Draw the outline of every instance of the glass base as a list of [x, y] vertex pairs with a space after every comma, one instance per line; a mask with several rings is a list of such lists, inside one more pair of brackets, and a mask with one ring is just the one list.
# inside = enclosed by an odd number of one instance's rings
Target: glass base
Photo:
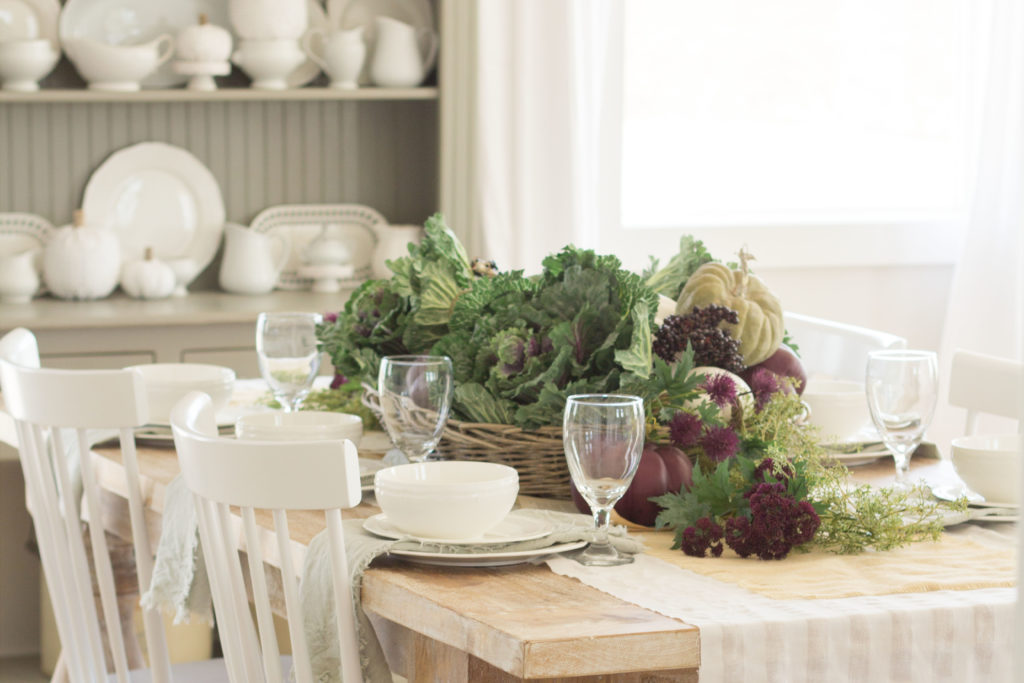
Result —
[[575, 560], [581, 564], [588, 566], [616, 566], [634, 563], [634, 556], [619, 553], [614, 547], [609, 544], [592, 544], [574, 557]]

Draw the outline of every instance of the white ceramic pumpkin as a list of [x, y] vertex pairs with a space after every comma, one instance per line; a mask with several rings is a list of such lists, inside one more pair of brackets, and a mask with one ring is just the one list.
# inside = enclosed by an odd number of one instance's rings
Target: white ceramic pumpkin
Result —
[[144, 258], [126, 264], [123, 269], [121, 279], [121, 287], [130, 297], [145, 299], [155, 299], [166, 298], [174, 292], [177, 281], [174, 269], [168, 264], [158, 259], [154, 258], [152, 248], [146, 247]]
[[107, 297], [118, 284], [121, 262], [119, 239], [113, 231], [85, 224], [82, 210], [76, 210], [72, 224], [55, 230], [45, 249], [43, 262], [44, 280], [51, 293], [58, 297], [68, 299], [97, 299]]
[[178, 35], [176, 42], [176, 59], [193, 62], [225, 62], [229, 60], [232, 49], [232, 38], [230, 32], [225, 28], [209, 23], [206, 14], [199, 14], [199, 24], [183, 28]]
[[[719, 375], [724, 375], [733, 381], [736, 389], [737, 398], [745, 413], [753, 410], [754, 404], [752, 392], [749, 386], [741, 377], [722, 368], [710, 366], [699, 366], [692, 369], [689, 374], [694, 375], [700, 374], [705, 375], [705, 382]], [[698, 398], [688, 403], [688, 407], [695, 408], [698, 404], [712, 401], [706, 393], [702, 393]], [[719, 407], [719, 416], [727, 422], [732, 416], [732, 406]]]

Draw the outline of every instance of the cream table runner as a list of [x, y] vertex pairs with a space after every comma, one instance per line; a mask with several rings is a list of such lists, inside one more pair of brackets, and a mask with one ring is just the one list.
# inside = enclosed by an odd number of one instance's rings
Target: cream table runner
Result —
[[[586, 568], [567, 558], [552, 558], [546, 562], [552, 569], [626, 601], [699, 627], [702, 683], [742, 681], [746, 683], [817, 683], [823, 681], [993, 683], [1012, 680], [1013, 640], [1014, 569], [1012, 537], [969, 525], [946, 534], [951, 554], [966, 560], [965, 548], [977, 553], [973, 567], [961, 565], [964, 576], [956, 582], [942, 561], [942, 547], [919, 548], [893, 555], [892, 564], [868, 557], [865, 567], [877, 563], [868, 579], [846, 569], [828, 579], [828, 557], [816, 578], [813, 557], [767, 563], [756, 560], [732, 560], [739, 565], [730, 569], [715, 559], [704, 560], [697, 569], [680, 566], [697, 559], [662, 558], [671, 539], [669, 534], [644, 534], [651, 552], [637, 557], [635, 564], [610, 568]], [[929, 554], [931, 560], [921, 560], [935, 570], [933, 581], [911, 559], [915, 553]], [[945, 588], [913, 593], [920, 587]], [[902, 574], [913, 565], [913, 577]]]

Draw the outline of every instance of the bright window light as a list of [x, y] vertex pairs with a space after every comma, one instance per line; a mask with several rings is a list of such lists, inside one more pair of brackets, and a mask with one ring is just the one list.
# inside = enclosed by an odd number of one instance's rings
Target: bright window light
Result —
[[964, 0], [645, 0], [625, 3], [625, 68], [621, 200], [622, 226], [632, 228], [743, 225], [865, 223], [956, 220], [965, 213], [970, 176], [967, 98], [972, 43]]

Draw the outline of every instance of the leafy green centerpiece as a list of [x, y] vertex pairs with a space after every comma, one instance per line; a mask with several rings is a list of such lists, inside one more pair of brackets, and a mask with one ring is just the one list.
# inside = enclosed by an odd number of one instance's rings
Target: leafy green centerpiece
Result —
[[393, 278], [364, 282], [337, 315], [327, 315], [317, 334], [335, 366], [337, 391], [351, 404], [361, 382], [372, 390], [382, 356], [412, 353], [450, 356], [455, 374], [453, 421], [538, 431], [564, 470], [558, 433], [567, 396], [579, 393], [626, 393], [644, 397], [648, 417], [647, 444], [635, 482], [616, 509], [632, 521], [674, 528], [676, 546], [693, 555], [720, 555], [726, 545], [740, 555], [779, 560], [792, 549], [816, 544], [837, 552], [886, 549], [941, 533], [938, 505], [915, 493], [850, 486], [846, 469], [828, 460], [813, 429], [800, 424], [803, 373], [795, 353], [783, 342], [781, 307], [768, 289], [750, 273], [743, 251], [739, 269], [716, 262], [699, 241], [683, 236], [679, 250], [662, 269], [655, 263], [642, 276], [623, 269], [618, 258], [570, 246], [544, 259], [542, 273], [526, 278], [521, 271], [481, 274], [439, 215], [428, 219], [422, 244], [409, 246], [409, 255], [389, 262]]

